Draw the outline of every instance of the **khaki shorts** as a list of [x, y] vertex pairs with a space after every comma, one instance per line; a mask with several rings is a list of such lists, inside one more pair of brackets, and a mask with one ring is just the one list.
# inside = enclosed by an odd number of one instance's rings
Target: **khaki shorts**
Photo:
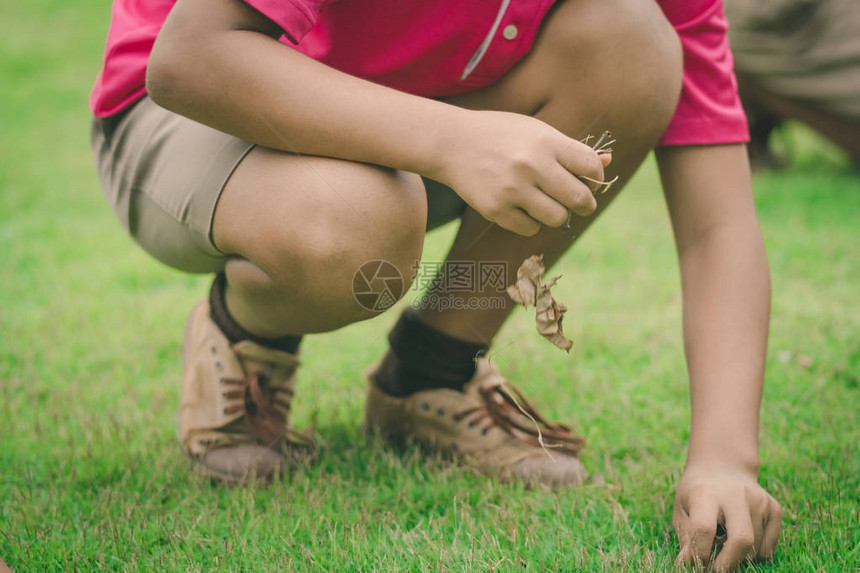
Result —
[[[228, 256], [217, 249], [212, 240], [212, 221], [219, 197], [231, 174], [255, 145], [163, 109], [146, 97], [127, 110], [109, 118], [94, 118], [91, 128], [91, 140], [99, 179], [107, 200], [123, 226], [141, 247], [161, 262], [187, 272], [216, 272], [223, 269]], [[466, 204], [449, 188], [429, 179], [424, 179], [428, 194], [428, 230], [461, 216]]]

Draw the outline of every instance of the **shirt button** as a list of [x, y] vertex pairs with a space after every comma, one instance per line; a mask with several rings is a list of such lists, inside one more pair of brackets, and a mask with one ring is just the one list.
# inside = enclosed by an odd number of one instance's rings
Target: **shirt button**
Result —
[[505, 39], [509, 40], [513, 40], [517, 37], [518, 33], [518, 29], [516, 25], [510, 24], [504, 28], [502, 34]]

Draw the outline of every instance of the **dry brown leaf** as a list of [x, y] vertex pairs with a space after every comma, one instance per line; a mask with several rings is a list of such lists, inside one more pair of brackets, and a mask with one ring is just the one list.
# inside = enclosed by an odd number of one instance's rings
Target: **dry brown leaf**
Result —
[[537, 295], [539, 287], [545, 268], [542, 262], [542, 255], [534, 255], [525, 260], [518, 269], [517, 274], [517, 280], [515, 284], [508, 287], [507, 291], [509, 295], [514, 301], [527, 307], [536, 305]]
[[542, 279], [546, 267], [542, 264], [543, 255], [533, 255], [525, 260], [518, 269], [516, 282], [507, 289], [508, 294], [514, 301], [527, 307], [532, 306], [536, 307], [536, 327], [538, 332], [556, 346], [568, 352], [572, 347], [572, 341], [563, 336], [562, 321], [567, 308], [563, 305], [555, 301], [551, 295], [550, 289], [560, 277], [554, 277], [543, 283]]

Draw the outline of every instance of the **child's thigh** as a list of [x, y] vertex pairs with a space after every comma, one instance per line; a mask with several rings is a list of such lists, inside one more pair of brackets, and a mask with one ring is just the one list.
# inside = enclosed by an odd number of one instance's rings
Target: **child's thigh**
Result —
[[159, 107], [148, 98], [144, 98], [127, 111], [106, 119], [93, 119], [91, 136], [97, 171], [105, 196], [121, 224], [144, 250], [163, 263], [187, 272], [210, 272], [222, 270], [227, 258], [214, 245], [211, 239], [211, 220], [221, 191], [235, 168], [252, 148], [251, 144], [195, 122]]
[[531, 51], [498, 82], [486, 88], [447, 99], [449, 103], [472, 109], [491, 109], [536, 115], [571, 136], [577, 137], [594, 122], [609, 127], [620, 136], [635, 137], [640, 131], [649, 132], [657, 130], [671, 117], [680, 91], [682, 68], [681, 47], [676, 33], [654, 0], [560, 0], [542, 23], [540, 32]]
[[414, 174], [389, 168], [326, 157], [298, 155], [257, 146], [247, 155], [227, 182], [214, 213], [212, 237], [220, 251], [250, 260], [276, 280], [285, 276], [329, 276], [343, 272], [352, 273], [367, 260], [384, 259], [406, 269], [419, 257], [427, 219], [427, 200], [421, 178]]
[[[93, 121], [92, 136], [97, 168], [104, 192], [118, 219], [141, 247], [163, 263], [188, 272], [210, 272], [222, 270], [231, 256], [246, 258], [271, 270], [291, 260], [343, 261], [350, 256], [403, 258], [419, 256], [427, 215], [425, 190], [418, 176], [380, 167], [327, 158], [296, 155], [259, 147], [171, 112], [144, 98], [128, 111], [115, 118]], [[381, 243], [407, 245], [402, 254], [372, 247]]]

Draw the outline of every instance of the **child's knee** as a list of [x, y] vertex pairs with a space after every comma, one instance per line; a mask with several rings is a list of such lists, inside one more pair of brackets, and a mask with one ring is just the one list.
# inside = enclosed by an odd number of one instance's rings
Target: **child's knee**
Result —
[[256, 242], [262, 242], [250, 258], [232, 258], [226, 267], [228, 280], [241, 297], [265, 308], [265, 316], [257, 318], [271, 330], [292, 329], [306, 333], [330, 331], [378, 315], [405, 295], [410, 285], [414, 267], [421, 255], [426, 219], [426, 199], [422, 182], [419, 176], [356, 164], [337, 172], [326, 172], [327, 180], [341, 197], [334, 201], [325, 201], [316, 210], [305, 209], [279, 232], [269, 231]]
[[681, 45], [676, 33], [656, 3], [637, 0], [577, 0], [562, 4], [547, 26], [546, 35], [553, 44], [551, 61], [558, 72], [551, 75], [556, 83], [550, 90], [553, 96], [562, 96], [562, 92], [575, 92], [578, 96], [572, 104], [595, 116], [606, 115], [611, 123], [625, 125], [625, 130], [656, 138], [665, 129], [673, 114], [681, 88], [683, 65]]
[[426, 221], [426, 198], [422, 182], [417, 175], [372, 168], [374, 172], [354, 181], [357, 186], [374, 186], [364, 201], [357, 201], [363, 194], [351, 194], [331, 207], [330, 212], [309, 217], [307, 224], [303, 226], [298, 241], [294, 230], [272, 244], [270, 260], [272, 285], [283, 291], [285, 298], [292, 300], [303, 300], [341, 310], [336, 313], [345, 325], [374, 315], [373, 309], [355, 303], [355, 275], [373, 261], [382, 261], [387, 272], [399, 275], [402, 287], [391, 291], [395, 301], [404, 295], [410, 284], [414, 265], [421, 257]]

